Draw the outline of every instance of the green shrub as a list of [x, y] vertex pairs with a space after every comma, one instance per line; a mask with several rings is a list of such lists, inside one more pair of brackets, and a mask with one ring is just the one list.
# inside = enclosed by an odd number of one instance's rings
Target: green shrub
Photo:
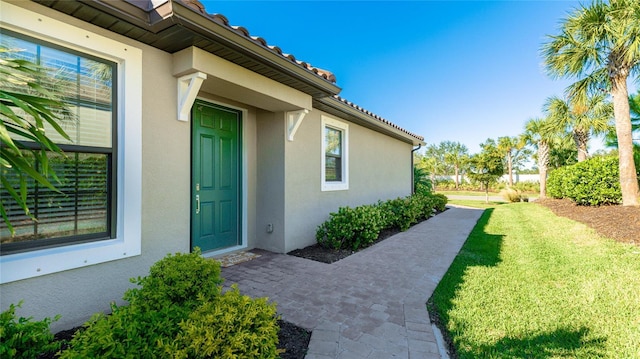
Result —
[[513, 188], [508, 188], [501, 191], [500, 194], [503, 198], [509, 202], [528, 202], [528, 196], [521, 191]]
[[128, 290], [123, 298], [133, 305], [137, 305], [153, 310], [158, 310], [170, 305], [178, 306], [193, 309], [203, 300], [210, 300], [220, 295], [220, 287], [223, 281], [220, 276], [220, 265], [216, 262], [203, 258], [198, 248], [193, 253], [169, 255], [154, 264], [150, 269], [149, 275], [143, 278], [130, 279], [132, 283], [137, 283], [141, 287]]
[[326, 248], [339, 249], [349, 249], [356, 250], [370, 245], [377, 239], [381, 230], [396, 227], [403, 231], [407, 230], [411, 225], [417, 223], [420, 219], [432, 217], [434, 209], [444, 211], [447, 201], [447, 197], [440, 194], [422, 193], [408, 197], [395, 199], [384, 202], [380, 201], [375, 205], [365, 205], [354, 208], [346, 207], [339, 208], [338, 213], [330, 213], [330, 219], [318, 226], [316, 233], [316, 239], [318, 244]]
[[619, 180], [618, 157], [595, 157], [585, 161], [553, 171], [549, 176], [547, 183], [549, 196], [556, 198], [569, 198], [579, 205], [589, 205], [594, 206], [621, 203], [622, 199]]
[[537, 181], [533, 182], [529, 181], [525, 181], [527, 182], [519, 182], [513, 185], [512, 188], [518, 191], [524, 192], [537, 193], [539, 192], [540, 188], [539, 182]]
[[565, 186], [567, 174], [570, 166], [566, 166], [554, 170], [549, 173], [547, 180], [547, 194], [549, 197], [559, 199], [567, 197], [566, 193]]
[[432, 194], [431, 196], [434, 203], [434, 207], [437, 211], [441, 212], [445, 210], [448, 199], [445, 195], [441, 194]]
[[349, 248], [353, 250], [369, 245], [377, 239], [380, 231], [383, 227], [384, 221], [381, 210], [378, 206], [370, 205], [364, 205], [355, 208], [345, 207], [339, 208], [338, 213], [330, 213], [330, 219], [319, 226], [316, 232], [316, 238], [318, 243], [325, 248], [340, 249], [345, 249]]
[[70, 348], [61, 354], [61, 358], [156, 358], [160, 357], [181, 358], [276, 358], [278, 354], [277, 345], [277, 319], [275, 313], [275, 304], [267, 304], [266, 299], [253, 299], [241, 295], [236, 288], [222, 295], [219, 263], [202, 258], [198, 249], [194, 253], [169, 255], [152, 266], [149, 275], [143, 278], [131, 279], [141, 288], [129, 289], [123, 297], [130, 302], [128, 306], [117, 306], [113, 303], [111, 315], [97, 314], [86, 325], [86, 329], [78, 333], [71, 341]]
[[111, 315], [97, 314], [85, 324], [85, 329], [74, 336], [70, 343], [70, 348], [62, 353], [61, 358], [158, 358], [163, 351], [161, 344], [173, 342], [180, 333], [179, 323], [185, 320], [204, 303], [215, 301], [221, 292], [220, 266], [218, 262], [201, 258], [199, 249], [189, 254], [170, 254], [153, 265], [148, 276], [130, 280], [141, 287], [125, 291], [123, 298], [129, 302], [128, 306], [118, 306], [113, 303]]
[[85, 325], [85, 329], [77, 332], [71, 341], [69, 349], [62, 352], [60, 358], [65, 359], [96, 358], [156, 358], [161, 351], [159, 344], [162, 340], [173, 339], [178, 333], [178, 323], [187, 318], [188, 312], [181, 307], [177, 306], [167, 307], [156, 311], [144, 309], [135, 305], [125, 306], [117, 306], [112, 303], [112, 313], [108, 316], [100, 313], [93, 316]]
[[49, 328], [51, 323], [59, 319], [58, 315], [54, 319], [46, 318], [40, 321], [33, 321], [31, 316], [27, 318], [21, 317], [16, 319], [15, 311], [16, 307], [21, 307], [22, 300], [17, 305], [11, 304], [7, 310], [0, 313], [0, 358], [36, 358], [40, 353], [57, 351], [60, 347], [60, 343], [52, 341], [54, 337]]
[[406, 197], [387, 201], [381, 205], [382, 210], [388, 215], [385, 225], [386, 228], [395, 227], [399, 228], [402, 231], [406, 231], [411, 225], [416, 223], [421, 216], [422, 210], [420, 203], [412, 197]]
[[187, 320], [180, 323], [180, 332], [174, 342], [162, 344], [167, 357], [176, 358], [218, 358], [222, 359], [245, 358], [278, 358], [279, 352], [277, 348], [278, 340], [278, 329], [275, 304], [270, 304], [264, 299], [255, 299], [240, 294], [235, 284], [231, 290], [225, 293], [214, 300], [205, 302], [189, 316]]
[[435, 188], [439, 190], [455, 190], [455, 181], [451, 179], [447, 178], [440, 178], [442, 179], [437, 179], [435, 184]]

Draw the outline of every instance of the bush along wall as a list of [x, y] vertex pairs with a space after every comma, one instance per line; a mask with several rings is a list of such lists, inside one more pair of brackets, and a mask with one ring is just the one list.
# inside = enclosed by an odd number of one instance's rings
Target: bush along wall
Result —
[[39, 353], [57, 351], [60, 347], [60, 343], [54, 341], [54, 336], [50, 331], [50, 324], [60, 318], [57, 315], [54, 319], [46, 318], [40, 321], [34, 321], [32, 317], [17, 317], [15, 311], [22, 306], [22, 301], [16, 305], [10, 304], [9, 308], [0, 314], [0, 358], [11, 359], [29, 359], [38, 357]]
[[236, 287], [223, 294], [221, 290], [220, 265], [215, 261], [202, 258], [199, 251], [188, 254], [169, 255], [152, 266], [147, 277], [132, 279], [139, 287], [127, 291], [123, 298], [130, 303], [126, 306], [112, 305], [112, 314], [107, 316], [102, 314], [95, 315], [70, 342], [70, 348], [61, 353], [60, 358], [261, 358], [278, 358], [278, 330], [275, 304], [267, 303], [266, 299], [254, 299], [241, 295]]
[[323, 247], [333, 249], [348, 249], [355, 250], [369, 246], [377, 240], [382, 229], [397, 228], [405, 232], [410, 226], [422, 220], [433, 216], [435, 212], [440, 212], [444, 210], [447, 203], [447, 197], [441, 194], [423, 193], [407, 197], [394, 199], [384, 202], [380, 201], [376, 204], [359, 206], [354, 208], [346, 207], [339, 208], [338, 212], [330, 213], [330, 219], [320, 225], [316, 232], [316, 241]]
[[600, 206], [598, 205], [620, 204], [622, 200], [619, 179], [618, 157], [595, 157], [569, 166], [565, 166], [550, 173], [547, 183], [548, 196], [555, 198], [568, 198], [579, 205]]

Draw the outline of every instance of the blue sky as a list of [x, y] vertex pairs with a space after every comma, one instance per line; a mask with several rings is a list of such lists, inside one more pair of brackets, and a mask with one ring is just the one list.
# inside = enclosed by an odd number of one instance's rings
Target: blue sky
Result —
[[[270, 45], [277, 45], [285, 52], [313, 65], [333, 72], [342, 91], [341, 96], [423, 137], [428, 144], [449, 140], [462, 142], [474, 153], [479, 151], [479, 144], [489, 138], [518, 135], [529, 118], [541, 116], [541, 108], [546, 98], [562, 94], [570, 80], [553, 80], [545, 74], [539, 50], [547, 35], [557, 34], [560, 20], [580, 3], [572, 1], [256, 1], [202, 1], [208, 13], [224, 14], [231, 24], [246, 27], [252, 35], [264, 37]], [[592, 141], [594, 149], [598, 149], [597, 141]]]

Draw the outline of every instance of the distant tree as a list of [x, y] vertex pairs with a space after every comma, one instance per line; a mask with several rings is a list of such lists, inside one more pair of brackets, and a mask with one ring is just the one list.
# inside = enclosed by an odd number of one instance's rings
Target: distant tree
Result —
[[582, 5], [562, 21], [558, 35], [550, 37], [550, 41], [542, 45], [542, 51], [549, 74], [555, 77], [566, 77], [579, 79], [568, 90], [571, 97], [582, 94], [606, 91], [610, 93], [613, 99], [616, 134], [618, 140], [620, 180], [623, 206], [639, 206], [639, 188], [633, 154], [632, 130], [628, 97], [627, 79], [631, 76], [637, 79], [640, 71], [640, 0], [612, 0], [607, 3], [601, 0], [596, 0], [588, 5]]
[[523, 141], [537, 149], [537, 162], [539, 174], [540, 192], [540, 198], [546, 198], [546, 184], [548, 167], [549, 167], [551, 147], [554, 142], [557, 142], [561, 135], [552, 121], [548, 118], [543, 119], [535, 118], [527, 121], [525, 125], [525, 130], [522, 136]]
[[460, 182], [459, 177], [461, 170], [468, 160], [469, 156], [469, 152], [467, 147], [459, 142], [445, 141], [440, 144], [444, 151], [444, 159], [448, 166], [453, 168], [455, 177], [455, 188], [458, 189]]
[[601, 135], [606, 133], [612, 128], [613, 108], [610, 102], [606, 101], [605, 94], [599, 94], [592, 96], [578, 96], [567, 99], [563, 99], [556, 96], [547, 99], [545, 104], [543, 110], [551, 121], [558, 127], [558, 130], [564, 129], [570, 132], [574, 140], [578, 153], [578, 162], [584, 161], [589, 157], [588, 150], [588, 143], [592, 135]]
[[498, 149], [494, 140], [488, 139], [485, 143], [481, 144], [481, 152], [472, 156], [468, 161], [469, 169], [468, 177], [482, 184], [485, 190], [485, 199], [488, 204], [488, 193], [490, 184], [495, 182], [504, 174], [503, 155]]
[[498, 138], [497, 147], [498, 151], [502, 153], [504, 157], [507, 169], [508, 181], [509, 186], [513, 186], [513, 172], [514, 166], [521, 164], [525, 159], [529, 157], [532, 153], [525, 147], [527, 143], [518, 137], [503, 136]]
[[434, 190], [436, 187], [436, 177], [439, 175], [446, 175], [448, 172], [447, 164], [445, 160], [445, 152], [444, 147], [440, 144], [438, 145], [432, 144], [427, 146], [424, 156], [421, 163], [421, 167], [426, 169], [430, 176]]

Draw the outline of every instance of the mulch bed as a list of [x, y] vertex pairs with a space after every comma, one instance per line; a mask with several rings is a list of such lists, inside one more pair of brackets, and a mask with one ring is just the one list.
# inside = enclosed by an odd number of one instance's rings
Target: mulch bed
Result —
[[[348, 249], [333, 249], [325, 248], [317, 244], [315, 244], [310, 246], [292, 251], [287, 253], [289, 255], [295, 256], [316, 261], [330, 264], [345, 258], [365, 248], [361, 248], [355, 251]], [[370, 246], [372, 246], [396, 234], [401, 232], [399, 228], [391, 228], [389, 229], [385, 229], [381, 231], [378, 237]], [[428, 219], [421, 219], [418, 224], [424, 221]], [[442, 213], [437, 211], [436, 215]]]
[[[311, 332], [306, 330], [291, 323], [280, 320], [277, 321], [280, 328], [278, 335], [279, 343], [277, 348], [285, 351], [279, 357], [283, 359], [303, 359], [306, 354], [311, 335]], [[78, 330], [82, 330], [81, 326], [70, 329], [61, 331], [55, 334], [54, 340], [59, 341], [63, 341], [62, 348], [63, 350], [68, 347], [67, 342], [71, 340]], [[55, 352], [40, 354], [37, 359], [55, 359], [56, 357]]]
[[311, 332], [306, 330], [291, 323], [279, 320], [278, 323], [280, 327], [280, 330], [278, 334], [279, 340], [278, 349], [283, 349], [286, 351], [279, 356], [283, 359], [303, 359], [306, 354], [311, 336]]
[[[357, 252], [349, 249], [331, 249], [323, 247], [317, 244], [315, 244], [310, 246], [292, 251], [287, 253], [289, 255], [295, 256], [316, 261], [330, 264], [345, 258]], [[399, 228], [393, 228], [391, 229], [386, 229], [381, 232], [377, 240], [370, 245], [373, 245], [400, 232]]]
[[583, 223], [597, 231], [602, 236], [613, 239], [620, 242], [640, 245], [640, 207], [621, 206], [619, 205], [594, 207], [588, 206], [578, 206], [568, 199], [543, 199], [535, 202], [552, 210], [556, 215], [568, 218]]

